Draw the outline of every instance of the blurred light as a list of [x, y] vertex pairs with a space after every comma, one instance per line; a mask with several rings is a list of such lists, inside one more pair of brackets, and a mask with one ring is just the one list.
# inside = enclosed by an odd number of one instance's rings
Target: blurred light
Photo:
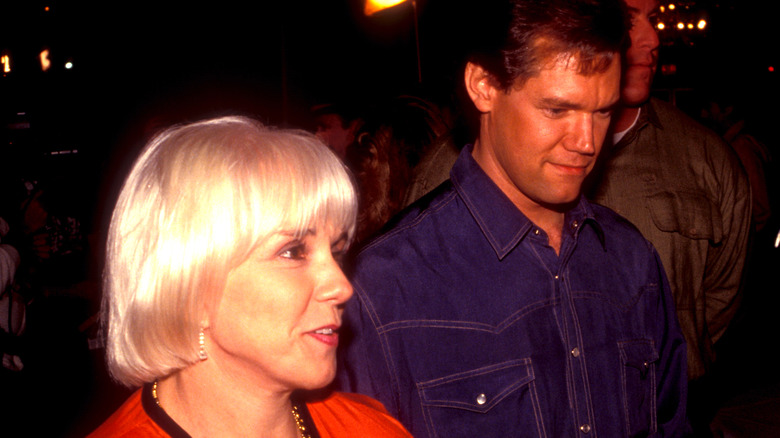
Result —
[[51, 62], [48, 57], [50, 53], [48, 49], [44, 49], [39, 55], [42, 71], [47, 71], [51, 66]]
[[68, 70], [73, 68], [73, 63], [71, 61], [67, 61], [65, 64], [65, 68], [68, 69]]
[[681, 30], [684, 29], [685, 25], [683, 24], [685, 23], [679, 22], [678, 21], [677, 28]]
[[4, 56], [0, 57], [0, 62], [3, 66], [3, 73], [9, 73], [11, 70], [10, 62], [10, 58], [9, 55], [2, 55]]
[[769, 66], [768, 69], [769, 72], [774, 72], [775, 70], [773, 66]]
[[660, 8], [660, 12], [663, 12], [661, 13], [665, 12], [665, 6], [661, 5]]
[[702, 19], [697, 23], [697, 25], [698, 29], [703, 30], [707, 25], [707, 24], [706, 20]]
[[691, 23], [690, 22], [687, 26], [688, 29], [693, 29], [694, 27], [695, 26]]
[[677, 69], [676, 64], [668, 64], [666, 65], [662, 65], [661, 67], [661, 71], [663, 75], [672, 75], [676, 73]]
[[659, 30], [663, 30], [665, 28], [665, 24], [663, 22], [659, 22], [657, 25], [657, 27]]
[[46, 12], [49, 12], [50, 11], [50, 7], [49, 6], [45, 6], [45, 8], [44, 8]]
[[670, 9], [668, 10], [673, 10], [675, 9], [675, 5], [672, 3], [670, 3], [668, 7]]
[[397, 5], [406, 1], [407, 0], [366, 0], [364, 10], [365, 15], [369, 16], [374, 14], [380, 11]]

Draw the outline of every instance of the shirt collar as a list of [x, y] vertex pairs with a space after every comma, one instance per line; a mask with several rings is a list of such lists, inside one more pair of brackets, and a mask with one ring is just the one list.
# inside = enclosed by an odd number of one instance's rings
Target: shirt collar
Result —
[[624, 147], [633, 142], [643, 128], [649, 124], [653, 124], [656, 128], [663, 129], [660, 120], [654, 107], [651, 103], [653, 99], [650, 99], [641, 106], [638, 118], [634, 124], [622, 138], [614, 145], [614, 149], [619, 149]]
[[[503, 259], [534, 228], [534, 224], [519, 210], [482, 169], [472, 156], [473, 145], [467, 145], [461, 152], [449, 175], [453, 185], [488, 242], [496, 253], [499, 259]], [[578, 204], [566, 214], [564, 232], [570, 231], [575, 238], [584, 224], [593, 224], [603, 246], [604, 242], [601, 228], [596, 221], [591, 205], [581, 195]]]

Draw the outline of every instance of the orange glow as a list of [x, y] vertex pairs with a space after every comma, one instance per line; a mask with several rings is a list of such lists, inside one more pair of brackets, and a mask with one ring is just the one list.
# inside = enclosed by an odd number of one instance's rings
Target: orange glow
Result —
[[46, 71], [51, 67], [51, 63], [48, 57], [50, 53], [48, 49], [44, 49], [39, 55], [41, 66], [42, 71]]
[[707, 25], [707, 24], [706, 20], [702, 19], [703, 20], [699, 20], [699, 21], [697, 24], [698, 29], [703, 30]]
[[659, 22], [657, 25], [657, 29], [661, 30], [665, 29], [665, 24], [663, 22]]
[[673, 4], [669, 4], [669, 7], [668, 5], [669, 10], [673, 10], [675, 9], [675, 5]]
[[364, 10], [365, 15], [369, 16], [374, 14], [380, 11], [397, 5], [407, 0], [366, 0]]
[[666, 65], [661, 65], [661, 70], [663, 75], [672, 75], [676, 74], [677, 70], [677, 68], [675, 64], [670, 64]]
[[0, 64], [4, 65], [3, 66], [3, 73], [9, 73], [11, 70], [10, 62], [10, 58], [9, 55], [3, 55], [0, 59]]
[[684, 23], [680, 22], [677, 24], [677, 28], [681, 30], [684, 29], [685, 26]]

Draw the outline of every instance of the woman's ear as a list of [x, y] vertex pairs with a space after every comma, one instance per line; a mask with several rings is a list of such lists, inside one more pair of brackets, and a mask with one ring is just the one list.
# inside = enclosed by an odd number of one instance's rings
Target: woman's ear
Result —
[[492, 110], [495, 95], [498, 91], [493, 84], [493, 80], [490, 74], [482, 67], [469, 61], [465, 69], [464, 77], [466, 90], [475, 106], [480, 113], [486, 113]]

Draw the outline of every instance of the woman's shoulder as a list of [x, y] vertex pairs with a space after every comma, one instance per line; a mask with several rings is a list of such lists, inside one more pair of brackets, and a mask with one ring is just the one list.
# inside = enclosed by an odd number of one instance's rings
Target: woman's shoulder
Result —
[[409, 433], [396, 419], [391, 416], [380, 402], [370, 397], [364, 395], [351, 393], [334, 392], [324, 398], [306, 403], [321, 438], [334, 437], [364, 437], [368, 436], [377, 438], [386, 437], [412, 437]]

